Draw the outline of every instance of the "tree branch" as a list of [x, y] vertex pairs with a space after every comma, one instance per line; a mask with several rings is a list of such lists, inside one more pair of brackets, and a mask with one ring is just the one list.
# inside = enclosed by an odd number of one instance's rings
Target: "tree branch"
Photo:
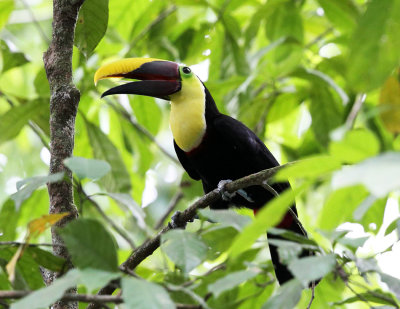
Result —
[[[48, 189], [50, 201], [50, 205], [49, 214], [68, 212], [71, 214], [58, 222], [52, 228], [52, 237], [53, 243], [60, 244], [64, 243], [56, 232], [57, 227], [63, 226], [78, 217], [78, 213], [73, 201], [72, 176], [71, 172], [64, 166], [63, 161], [72, 155], [74, 144], [74, 133], [75, 121], [80, 97], [80, 93], [73, 84], [72, 77], [72, 57], [74, 37], [74, 32], [79, 10], [85, 0], [53, 0], [53, 27], [52, 40], [48, 49], [44, 54], [43, 59], [47, 77], [50, 87], [51, 94], [50, 105], [50, 151], [51, 155], [50, 166], [50, 175], [59, 172], [64, 172], [68, 180], [57, 183], [52, 183], [48, 184]], [[55, 254], [65, 258], [69, 257], [65, 247], [61, 246], [55, 246], [53, 250]], [[56, 309], [63, 308], [77, 308], [77, 303], [69, 303], [59, 302], [52, 307]], [[45, 279], [46, 282], [52, 282], [58, 274], [49, 274]]]
[[[125, 272], [135, 269], [142, 261], [152, 254], [160, 245], [161, 235], [173, 229], [172, 225], [169, 224], [161, 230], [154, 238], [148, 240], [136, 249], [126, 261], [120, 265], [120, 269]], [[262, 185], [265, 181], [269, 179], [279, 170], [292, 164], [292, 162], [284, 165], [264, 170], [259, 172], [233, 181], [228, 183], [223, 187], [225, 191], [232, 194], [238, 190], [251, 186], [258, 185]], [[175, 222], [178, 227], [183, 228], [185, 227], [186, 223], [192, 221], [196, 214], [198, 209], [202, 209], [217, 201], [221, 198], [221, 194], [220, 189], [217, 188], [203, 196], [195, 202], [188, 208], [181, 213]], [[98, 292], [99, 295], [111, 295], [114, 291], [119, 282], [116, 281], [112, 281]], [[99, 306], [93, 303], [88, 306], [89, 309], [99, 308]]]
[[[123, 303], [123, 298], [119, 296], [97, 295], [83, 294], [65, 293], [60, 299], [61, 301], [68, 302], [83, 302], [90, 303], [88, 302], [99, 304], [109, 303], [113, 303], [118, 304]], [[24, 291], [18, 290], [20, 291], [0, 291], [0, 299], [19, 299], [29, 295], [32, 291]]]

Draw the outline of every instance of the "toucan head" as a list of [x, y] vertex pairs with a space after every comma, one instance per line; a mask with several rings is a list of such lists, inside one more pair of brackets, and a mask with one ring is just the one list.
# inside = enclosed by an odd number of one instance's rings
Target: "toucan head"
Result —
[[193, 84], [194, 79], [198, 79], [196, 75], [192, 73], [191, 69], [186, 66], [180, 65], [174, 62], [151, 58], [128, 58], [107, 64], [99, 68], [95, 74], [94, 79], [95, 84], [102, 79], [117, 77], [138, 80], [114, 87], [103, 93], [102, 97], [115, 94], [132, 94], [148, 96], [159, 98], [167, 100], [171, 100], [171, 95], [180, 92], [185, 85]]

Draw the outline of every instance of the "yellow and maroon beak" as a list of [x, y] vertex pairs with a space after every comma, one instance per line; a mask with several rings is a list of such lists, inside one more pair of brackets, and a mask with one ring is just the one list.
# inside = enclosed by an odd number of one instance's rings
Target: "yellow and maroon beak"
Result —
[[111, 88], [102, 94], [102, 97], [115, 94], [132, 94], [148, 96], [169, 100], [169, 95], [178, 92], [181, 88], [181, 80], [179, 70], [179, 66], [177, 63], [153, 58], [127, 58], [103, 66], [98, 69], [95, 74], [94, 79], [95, 84], [102, 79], [117, 77], [140, 80], [141, 81], [132, 82]]

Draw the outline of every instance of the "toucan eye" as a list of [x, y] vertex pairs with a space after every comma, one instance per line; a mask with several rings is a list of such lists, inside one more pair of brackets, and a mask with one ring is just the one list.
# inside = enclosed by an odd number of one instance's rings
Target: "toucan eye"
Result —
[[182, 70], [182, 72], [186, 74], [190, 74], [191, 73], [191, 69], [188, 67], [183, 67]]

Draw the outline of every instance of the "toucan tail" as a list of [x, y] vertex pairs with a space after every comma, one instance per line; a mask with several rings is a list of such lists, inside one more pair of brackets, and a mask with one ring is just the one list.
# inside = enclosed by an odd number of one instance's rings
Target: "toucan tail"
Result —
[[[281, 285], [290, 280], [294, 277], [286, 265], [282, 263], [279, 257], [278, 251], [278, 247], [272, 244], [269, 244], [270, 253], [272, 262], [274, 267], [276, 276], [279, 283]], [[294, 219], [293, 215], [297, 216], [297, 212], [295, 206], [293, 206], [290, 211], [287, 212], [284, 217], [281, 221], [276, 227], [292, 231], [303, 236], [307, 236], [307, 234], [302, 226]], [[267, 233], [268, 239], [275, 239], [284, 240], [284, 238], [278, 235]], [[315, 254], [311, 251], [307, 250], [303, 250], [300, 256], [309, 256]]]

